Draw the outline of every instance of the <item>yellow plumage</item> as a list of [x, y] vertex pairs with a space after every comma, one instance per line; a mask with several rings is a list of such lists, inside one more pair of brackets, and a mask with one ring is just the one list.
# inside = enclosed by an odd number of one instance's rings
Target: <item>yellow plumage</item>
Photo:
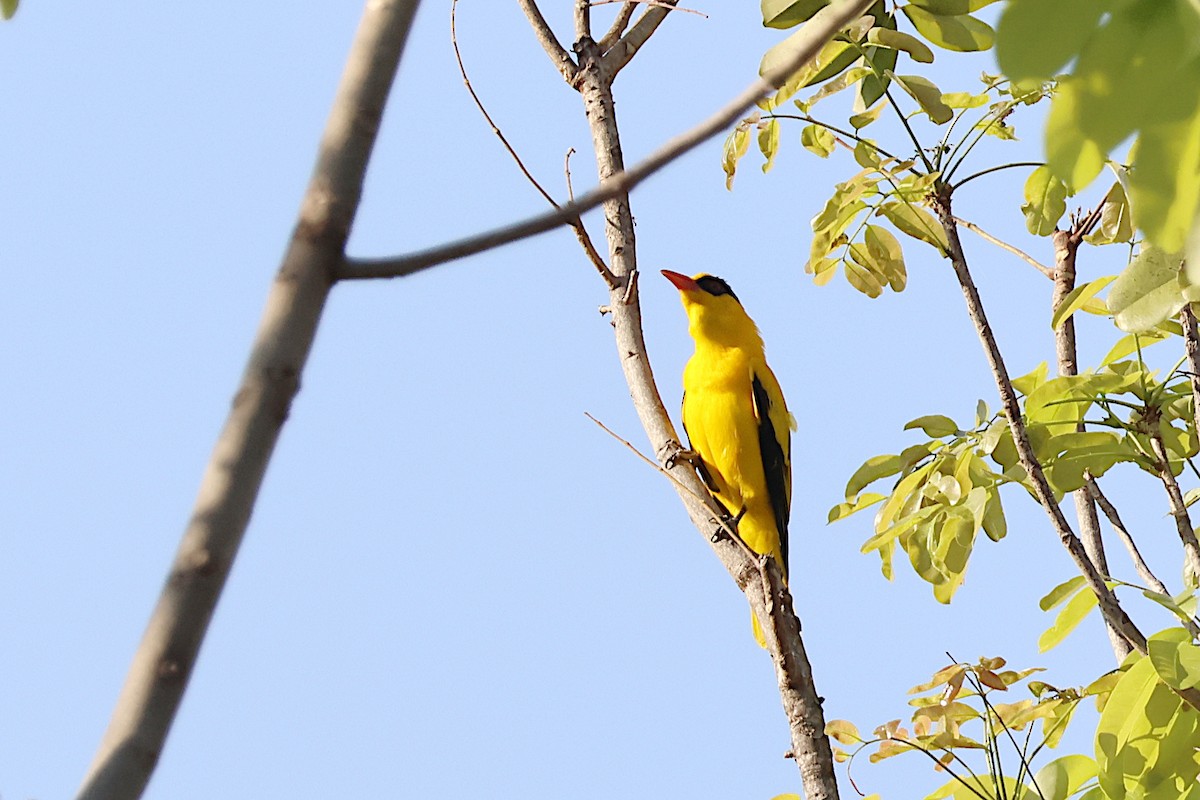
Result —
[[[777, 380], [766, 363], [763, 342], [756, 326], [723, 279], [701, 273], [692, 278], [666, 270], [662, 272], [680, 291], [696, 348], [684, 371], [683, 424], [691, 447], [699, 456], [701, 474], [712, 493], [733, 517], [739, 517], [738, 532], [747, 545], [759, 554], [769, 554], [778, 561], [786, 582], [791, 488], [790, 431], [795, 426]], [[761, 646], [765, 643], [755, 618], [754, 633]]]

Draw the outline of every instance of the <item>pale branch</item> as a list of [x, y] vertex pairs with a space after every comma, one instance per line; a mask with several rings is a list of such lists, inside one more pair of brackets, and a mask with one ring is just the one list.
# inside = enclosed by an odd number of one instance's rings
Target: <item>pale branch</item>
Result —
[[560, 73], [568, 82], [572, 80], [577, 69], [577, 65], [568, 53], [558, 41], [552, 30], [542, 15], [535, 0], [517, 0], [520, 7], [533, 28], [536, 37], [543, 48]]
[[[827, 800], [838, 797], [831, 749], [824, 731], [824, 717], [800, 636], [800, 625], [783, 584], [780, 566], [770, 558], [749, 563], [744, 551], [722, 547], [722, 540], [709, 537], [718, 556], [749, 600], [753, 612], [761, 623], [770, 649], [793, 742], [792, 748], [807, 796], [812, 800]], [[711, 527], [711, 511], [693, 497], [706, 491], [693, 467], [669, 460], [682, 449], [655, 385], [643, 335], [637, 290], [632, 284], [637, 272], [635, 231], [626, 190], [605, 200], [604, 213], [612, 270], [624, 287], [610, 287], [609, 305], [619, 358], [634, 406], [656, 454], [667, 454], [667, 462], [676, 479], [676, 489], [698, 530], [707, 534]], [[580, 93], [590, 126], [601, 188], [624, 172], [624, 166], [612, 89], [615, 73], [596, 43], [584, 38], [574, 43], [580, 66], [573, 85]], [[806, 25], [805, 60], [812, 57], [823, 44], [870, 5], [869, 0], [856, 0], [827, 6]], [[756, 84], [752, 94], [756, 99], [803, 63], [799, 60]], [[721, 129], [743, 114], [748, 105], [728, 116]]]
[[[1084, 237], [1098, 221], [1098, 216], [1089, 215], [1081, 220], [1073, 217], [1070, 230], [1055, 230], [1052, 236], [1055, 255], [1054, 282], [1051, 303], [1051, 316], [1055, 315], [1075, 286], [1078, 249]], [[1095, 500], [1085, 485], [1073, 492], [1080, 539], [1088, 557], [1098, 573], [1106, 577], [1111, 574], [1107, 562]], [[1058, 376], [1078, 376], [1077, 350], [1074, 320], [1072, 315], [1061, 322], [1055, 331]], [[1111, 621], [1105, 620], [1106, 630], [1117, 662], [1121, 663], [1130, 653], [1130, 645]], [[1077, 433], [1086, 430], [1081, 420], [1076, 425]]]
[[1048, 278], [1053, 280], [1056, 272], [1051, 268], [1042, 264], [1018, 248], [990, 234], [974, 223], [955, 216], [954, 220], [957, 224], [970, 230], [989, 242], [1020, 258], [1032, 266]]
[[216, 605], [236, 557], [278, 436], [300, 385], [300, 379], [360, 201], [364, 176], [386, 102], [420, 0], [369, 0], [360, 21], [320, 144], [316, 165], [301, 205], [298, 221], [268, 297], [245, 372], [201, 482], [196, 504], [161, 594], [136, 653], [109, 725], [77, 796], [82, 800], [133, 800], [142, 794], [160, 755], [184, 693]]
[[1200, 544], [1190, 521], [1190, 516], [1181, 490], [1170, 467], [1169, 455], [1161, 434], [1158, 429], [1157, 420], [1147, 418], [1147, 422], [1152, 423], [1149, 435], [1152, 453], [1155, 457], [1158, 474], [1168, 497], [1170, 513], [1173, 519], [1184, 550], [1184, 561], [1186, 569], [1195, 578], [1200, 578]]
[[[598, 187], [556, 210], [505, 226], [416, 252], [385, 258], [347, 258], [337, 273], [337, 279], [369, 279], [401, 277], [542, 233], [568, 223], [572, 219], [622, 194], [626, 194], [651, 175], [714, 136], [725, 131], [760, 99], [774, 90], [775, 83], [783, 80], [815, 55], [836, 32], [855, 20], [872, 4], [871, 0], [840, 0], [822, 10], [808, 22], [797, 36], [802, 40], [793, 58], [754, 82], [725, 106], [697, 126], [671, 139], [640, 163], [601, 181]], [[536, 6], [529, 0], [520, 0], [523, 8], [528, 5], [536, 12]]]
[[638, 4], [632, 0], [625, 0], [614, 21], [608, 30], [598, 42], [601, 51], [605, 52], [613, 46], [624, 33], [629, 24]]
[[1102, 491], [1099, 486], [1098, 482], [1092, 475], [1085, 475], [1086, 487], [1105, 515], [1114, 531], [1122, 541], [1128, 552], [1135, 569], [1149, 587], [1163, 594], [1171, 595], [1166, 586], [1158, 579], [1142, 556], [1127, 528], [1124, 524], [1116, 508]]
[[[557, 209], [561, 208], [560, 204], [548, 193], [530, 172], [516, 151], [495, 122], [474, 89], [465, 68], [457, 41], [456, 14], [458, 0], [452, 0], [450, 18], [451, 42], [458, 67], [465, 86], [475, 105], [490, 127], [492, 131], [513, 159], [524, 176], [553, 208]], [[613, 276], [597, 251], [581, 218], [577, 217], [566, 222], [573, 230], [585, 253], [606, 283], [612, 284]]]
[[1185, 350], [1189, 366], [1189, 376], [1193, 402], [1193, 419], [1198, 436], [1200, 433], [1200, 332], [1198, 328], [1197, 319], [1191, 305], [1187, 303], [1180, 312], [1180, 321], [1183, 326]]
[[1063, 514], [1030, 442], [1017, 397], [990, 324], [987, 319], [978, 290], [969, 271], [953, 215], [948, 187], [943, 187], [934, 198], [934, 206], [947, 237], [951, 262], [965, 299], [969, 316], [981, 341], [999, 393], [1021, 464], [1031, 482], [1034, 495], [1047, 514], [1057, 535], [1097, 598], [1102, 614], [1139, 653], [1146, 654], [1146, 639], [1123, 610], [1114, 594], [1105, 583], [1105, 576], [1099, 573]]
[[632, 28], [621, 37], [622, 38], [603, 54], [604, 70], [613, 78], [627, 64], [650, 37], [679, 0], [666, 0], [660, 4], [656, 4], [646, 10]]
[[574, 0], [574, 24], [576, 40], [591, 39], [591, 5], [590, 0]]

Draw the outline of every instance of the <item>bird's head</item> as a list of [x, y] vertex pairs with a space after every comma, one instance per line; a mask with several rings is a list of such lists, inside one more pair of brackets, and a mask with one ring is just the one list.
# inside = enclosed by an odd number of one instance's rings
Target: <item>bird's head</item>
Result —
[[745, 311], [737, 297], [724, 279], [705, 273], [700, 273], [692, 277], [668, 270], [662, 270], [662, 274], [680, 291], [682, 301], [689, 318], [689, 331], [698, 341], [702, 338], [723, 343], [736, 343], [750, 336], [756, 340], [758, 336], [756, 327]]

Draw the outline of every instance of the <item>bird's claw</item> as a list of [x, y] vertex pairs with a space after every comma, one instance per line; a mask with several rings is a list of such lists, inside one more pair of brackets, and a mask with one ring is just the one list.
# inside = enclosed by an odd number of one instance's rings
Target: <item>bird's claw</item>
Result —
[[700, 462], [700, 455], [694, 450], [686, 449], [678, 442], [670, 439], [658, 452], [665, 469], [670, 470], [683, 461], [694, 466]]

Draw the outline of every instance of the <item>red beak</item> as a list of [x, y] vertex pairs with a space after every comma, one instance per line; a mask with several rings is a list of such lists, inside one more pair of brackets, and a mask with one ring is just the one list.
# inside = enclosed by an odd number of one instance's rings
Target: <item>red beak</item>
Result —
[[675, 287], [681, 291], [696, 291], [700, 290], [698, 283], [690, 277], [679, 273], [668, 270], [661, 270], [661, 274], [671, 282]]

